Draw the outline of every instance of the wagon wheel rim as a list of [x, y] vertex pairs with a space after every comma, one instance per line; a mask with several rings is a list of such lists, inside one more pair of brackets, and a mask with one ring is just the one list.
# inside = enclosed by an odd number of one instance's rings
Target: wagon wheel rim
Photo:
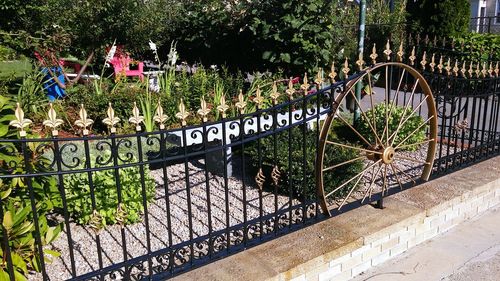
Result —
[[[362, 184], [366, 189], [359, 193], [363, 194], [361, 201], [370, 200], [376, 188], [381, 189], [382, 196], [386, 195], [391, 183], [403, 189], [403, 185], [410, 182], [414, 185], [418, 180], [427, 181], [431, 174], [435, 156], [437, 135], [437, 112], [433, 96], [430, 88], [424, 77], [415, 69], [405, 64], [393, 62], [388, 62], [375, 65], [364, 70], [358, 77], [347, 84], [344, 91], [338, 95], [332, 105], [332, 110], [325, 120], [321, 129], [316, 167], [316, 183], [319, 202], [324, 214], [330, 215], [331, 201], [336, 201], [335, 207], [339, 210], [348, 203], [354, 192]], [[325, 190], [324, 178], [327, 173], [331, 173], [354, 163], [362, 163], [363, 169], [352, 177], [348, 177], [336, 186], [327, 186], [329, 192]], [[377, 107], [374, 97], [375, 93], [375, 86], [374, 77], [375, 73], [385, 73], [382, 87], [385, 107], [382, 128], [377, 121], [374, 112]], [[341, 114], [340, 110], [349, 97], [355, 107], [360, 109], [358, 114], [368, 128], [369, 135], [362, 132]], [[338, 121], [357, 138], [358, 143], [354, 144], [331, 140], [329, 136], [334, 119]], [[355, 151], [357, 156], [338, 163], [325, 163], [326, 146], [331, 146], [341, 149]], [[402, 129], [411, 120], [415, 120], [413, 116], [419, 115], [424, 106], [427, 111], [427, 116], [420, 116], [423, 123], [408, 135], [400, 136]], [[402, 105], [403, 113], [396, 127], [388, 123], [394, 116], [396, 106], [402, 97], [406, 101]], [[426, 160], [411, 157], [405, 150], [412, 147], [422, 147]], [[356, 85], [368, 85], [364, 102], [356, 97], [355, 92]], [[414, 163], [417, 170], [412, 172], [416, 174], [411, 176], [398, 166], [402, 163]], [[425, 127], [426, 133], [425, 139], [415, 142], [411, 142], [414, 135]], [[407, 82], [409, 77], [413, 84], [402, 89], [404, 78]], [[347, 194], [336, 198], [340, 191]], [[393, 88], [393, 81], [397, 81], [396, 88]], [[397, 77], [394, 77], [395, 69]], [[420, 99], [414, 99], [418, 95]]]

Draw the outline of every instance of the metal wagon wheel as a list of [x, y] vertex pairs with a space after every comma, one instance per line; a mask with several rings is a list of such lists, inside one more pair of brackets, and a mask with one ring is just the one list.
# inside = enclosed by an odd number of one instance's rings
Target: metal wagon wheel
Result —
[[[362, 202], [380, 191], [383, 197], [390, 188], [414, 184], [419, 180], [427, 181], [431, 173], [435, 155], [437, 134], [437, 114], [433, 95], [424, 77], [413, 68], [402, 63], [388, 62], [375, 65], [364, 70], [360, 76], [348, 83], [345, 89], [335, 100], [331, 112], [324, 121], [321, 132], [316, 165], [317, 192], [323, 212], [328, 215], [331, 208], [340, 209], [351, 200]], [[359, 117], [353, 125], [353, 115], [357, 108]], [[361, 90], [363, 97], [356, 98], [356, 87]], [[340, 134], [351, 137], [339, 137]]]

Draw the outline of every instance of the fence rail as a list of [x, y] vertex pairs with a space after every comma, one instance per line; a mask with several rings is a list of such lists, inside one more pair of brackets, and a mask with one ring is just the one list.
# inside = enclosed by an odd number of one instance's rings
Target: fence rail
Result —
[[[256, 112], [244, 113], [246, 100], [240, 100], [238, 116], [193, 126], [125, 135], [92, 136], [86, 135], [76, 138], [61, 138], [57, 136], [57, 126], [52, 126], [55, 136], [42, 139], [27, 138], [24, 132], [26, 121], [18, 110], [17, 117], [21, 139], [0, 139], [0, 152], [12, 160], [0, 163], [0, 180], [23, 186], [23, 203], [31, 212], [35, 253], [34, 262], [41, 272], [29, 276], [35, 279], [107, 280], [112, 279], [139, 280], [145, 278], [161, 279], [169, 277], [327, 218], [319, 209], [315, 173], [319, 139], [324, 117], [332, 114], [336, 98], [368, 71], [363, 62], [358, 61], [363, 70], [349, 76], [350, 66], [347, 61], [341, 69], [332, 68], [329, 82], [320, 74], [311, 85], [306, 79], [301, 89], [288, 88], [284, 93], [272, 92], [286, 97], [284, 102], [277, 104], [278, 96], [273, 97], [273, 107], [260, 108], [259, 96], [252, 101], [258, 106]], [[471, 72], [445, 60], [433, 62], [420, 51], [410, 48], [392, 52], [388, 46], [381, 58], [389, 57], [389, 61], [400, 61], [405, 56], [408, 64], [418, 69], [424, 75], [434, 94], [438, 121], [438, 147], [433, 168], [433, 177], [490, 157], [500, 154], [500, 80], [497, 69], [477, 62]], [[375, 84], [374, 91], [387, 93], [385, 99], [402, 106], [406, 104], [417, 109], [424, 99], [415, 81], [408, 78], [392, 79], [405, 72], [392, 65], [386, 68], [386, 79], [400, 86], [381, 89]], [[4, 225], [2, 229], [2, 249], [6, 257], [3, 267], [13, 281], [17, 268], [10, 253], [18, 250], [11, 242], [16, 234]], [[350, 200], [344, 209], [333, 210], [332, 215], [378, 200], [399, 190], [393, 188], [375, 193], [366, 200]], [[60, 227], [62, 231], [58, 238], [49, 243], [46, 229]], [[38, 257], [49, 255], [47, 250], [59, 252], [61, 256], [54, 258], [52, 263]], [[343, 72], [346, 79], [336, 82], [336, 71]], [[56, 125], [57, 116], [49, 117], [47, 125]], [[113, 114], [108, 113], [111, 129], [115, 126]], [[348, 114], [350, 105], [342, 103], [342, 111]], [[417, 114], [425, 116], [430, 112], [420, 109]], [[180, 122], [184, 121], [186, 114], [179, 114]]]

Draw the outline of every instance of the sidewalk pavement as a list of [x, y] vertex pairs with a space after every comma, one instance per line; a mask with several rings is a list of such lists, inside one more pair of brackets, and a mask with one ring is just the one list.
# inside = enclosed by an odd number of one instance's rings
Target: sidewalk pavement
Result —
[[397, 257], [367, 271], [351, 280], [355, 281], [432, 281], [436, 280], [449, 281], [500, 281], [500, 206], [489, 211], [457, 226], [449, 231], [409, 250]]

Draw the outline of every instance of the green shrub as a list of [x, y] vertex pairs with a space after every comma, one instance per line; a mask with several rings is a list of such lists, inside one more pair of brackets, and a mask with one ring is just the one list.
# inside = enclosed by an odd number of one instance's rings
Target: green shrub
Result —
[[500, 35], [496, 34], [481, 34], [472, 32], [455, 37], [454, 38], [456, 41], [457, 50], [467, 54], [463, 59], [470, 61], [485, 61], [490, 59], [495, 61], [500, 59]]
[[[96, 218], [92, 205], [89, 179], [86, 173], [72, 174], [65, 176], [64, 180], [66, 191], [68, 209], [70, 213], [76, 220], [80, 224], [91, 224], [99, 228], [108, 225], [115, 224], [121, 222], [128, 224], [134, 223], [140, 221], [142, 212], [144, 211], [141, 178], [138, 166], [133, 167], [121, 168], [119, 170], [122, 201], [120, 205], [121, 212], [118, 207], [118, 192], [113, 169], [109, 169], [95, 172], [92, 175], [96, 205], [96, 210], [100, 217], [96, 226]], [[152, 201], [155, 191], [155, 184], [149, 173], [148, 167], [144, 165], [144, 177], [146, 193], [146, 200], [148, 203]], [[97, 166], [93, 162], [92, 167]], [[109, 157], [109, 154], [102, 157]]]
[[[405, 111], [404, 107], [400, 106], [395, 106], [391, 104], [387, 107], [385, 103], [381, 103], [375, 106], [375, 111], [370, 110], [365, 113], [370, 122], [373, 126], [373, 115], [375, 115], [376, 129], [380, 138], [386, 125], [386, 108], [387, 110], [387, 114], [391, 113], [388, 121], [389, 135], [392, 135], [397, 129], [401, 119], [405, 119], [408, 118], [407, 122], [400, 128], [396, 136], [395, 135], [394, 145], [398, 145], [402, 141], [410, 134], [419, 127], [420, 127], [413, 135], [406, 140], [403, 144], [410, 144], [425, 141], [427, 125], [423, 125], [424, 121], [421, 117], [414, 113], [412, 115], [413, 108], [410, 108]], [[375, 143], [375, 137], [366, 119], [362, 116], [357, 126], [358, 132], [372, 143]], [[419, 146], [410, 146], [405, 149], [408, 150], [416, 150]], [[384, 136], [384, 141], [386, 137]]]
[[[294, 195], [300, 200], [304, 197], [308, 199], [316, 198], [316, 189], [315, 168], [317, 149], [316, 143], [317, 139], [316, 133], [307, 129], [304, 136], [303, 129], [301, 126], [290, 129], [291, 137], [291, 142], [289, 142], [288, 130], [276, 135], [277, 141], [277, 153], [275, 157], [274, 152], [274, 136], [262, 138], [261, 143], [262, 166], [263, 164], [266, 179], [270, 182], [272, 169], [276, 163], [282, 175], [278, 187], [278, 192], [283, 195], [289, 195], [289, 185], [291, 184]], [[363, 164], [360, 160], [354, 162], [324, 173], [324, 188], [326, 193], [328, 193], [360, 172], [363, 168]], [[358, 157], [357, 151], [345, 148], [326, 145], [324, 161], [324, 167], [328, 167]], [[258, 167], [259, 162], [257, 146], [257, 142], [253, 142], [246, 153], [250, 156], [251, 162], [254, 167]], [[332, 140], [338, 140], [337, 132], [341, 131], [345, 131], [346, 128], [334, 120], [332, 127], [330, 138]], [[345, 196], [353, 186], [355, 182], [353, 181], [336, 192], [335, 196], [340, 197]], [[305, 170], [303, 163], [304, 158], [303, 147], [304, 142], [306, 147], [305, 156]], [[289, 145], [291, 148], [291, 157], [289, 157]], [[290, 170], [291, 178], [288, 178], [287, 174]], [[291, 159], [291, 167], [289, 164], [289, 159]]]

